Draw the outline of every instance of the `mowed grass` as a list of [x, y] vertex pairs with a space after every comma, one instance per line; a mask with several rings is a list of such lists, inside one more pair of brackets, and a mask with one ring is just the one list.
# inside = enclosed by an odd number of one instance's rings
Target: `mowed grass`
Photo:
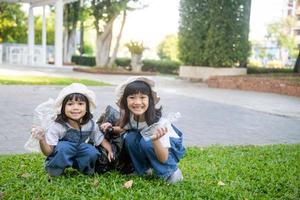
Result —
[[[49, 178], [46, 174], [43, 168], [44, 157], [39, 154], [7, 155], [0, 156], [0, 199], [152, 199], [241, 199], [245, 200], [256, 199], [280, 199], [284, 200], [293, 199], [299, 199], [299, 187], [300, 189], [299, 172], [300, 144], [287, 145], [249, 146], [232, 146], [228, 147], [216, 146], [204, 148], [191, 147], [187, 149], [187, 154], [180, 163], [180, 167], [183, 171], [184, 181], [174, 185], [169, 185], [164, 181], [151, 177], [140, 177], [131, 175], [122, 175], [116, 172], [107, 173], [103, 175], [85, 176], [73, 170], [67, 170], [65, 175], [55, 178]], [[131, 188], [124, 188], [123, 184], [129, 180], [133, 180], [133, 184]]]
[[0, 85], [49, 85], [68, 85], [75, 82], [84, 84], [90, 86], [106, 86], [110, 84], [102, 82], [91, 80], [75, 78], [61, 77], [37, 76], [0, 76]]

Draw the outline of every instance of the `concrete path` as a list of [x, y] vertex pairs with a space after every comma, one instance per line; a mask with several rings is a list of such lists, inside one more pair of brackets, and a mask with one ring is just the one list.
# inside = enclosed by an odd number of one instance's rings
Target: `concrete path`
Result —
[[[177, 79], [171, 76], [151, 76], [156, 82], [164, 113], [175, 112], [180, 112], [182, 117], [179, 121], [175, 123], [184, 133], [184, 143], [188, 146], [204, 146], [216, 144], [227, 145], [259, 144], [296, 143], [300, 143], [300, 98], [274, 94], [242, 91], [207, 88], [205, 84], [197, 83], [192, 83], [188, 81]], [[29, 136], [29, 131], [31, 126], [34, 108], [39, 104], [51, 98], [55, 98], [63, 86], [12, 86], [0, 85], [0, 108], [1, 112], [0, 121], [0, 154], [15, 153], [21, 153], [26, 152], [23, 147]], [[54, 76], [73, 77], [104, 81], [116, 85], [128, 78], [128, 76], [118, 75], [89, 74], [87, 73], [73, 72], [71, 67], [58, 68], [52, 67], [34, 67], [6, 66], [0, 65], [0, 75], [10, 74], [15, 75], [41, 75]], [[106, 87], [89, 87], [96, 92], [98, 101], [98, 108], [95, 114], [96, 119], [108, 104], [113, 105], [114, 99], [114, 86]]]

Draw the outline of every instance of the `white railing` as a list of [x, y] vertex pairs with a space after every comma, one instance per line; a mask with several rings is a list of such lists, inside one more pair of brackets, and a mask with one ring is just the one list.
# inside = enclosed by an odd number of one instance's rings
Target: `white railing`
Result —
[[49, 60], [53, 60], [54, 51], [54, 47], [52, 46], [48, 46], [47, 49], [46, 54], [48, 55], [44, 55], [42, 46], [40, 45], [35, 45], [32, 51], [30, 51], [28, 45], [24, 44], [16, 44], [2, 43], [4, 44], [0, 44], [0, 64], [3, 63], [17, 64], [26, 65], [39, 65], [47, 63]]

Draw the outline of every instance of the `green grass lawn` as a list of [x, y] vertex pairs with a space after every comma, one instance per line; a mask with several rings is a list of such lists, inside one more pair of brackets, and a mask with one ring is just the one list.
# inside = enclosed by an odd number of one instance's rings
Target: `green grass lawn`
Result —
[[0, 76], [0, 85], [49, 85], [68, 85], [75, 82], [84, 84], [90, 86], [100, 86], [109, 85], [109, 84], [102, 82], [90, 80], [76, 78], [58, 77], [38, 76]]
[[[67, 170], [65, 175], [55, 178], [49, 178], [46, 174], [43, 168], [43, 162], [44, 158], [41, 154], [4, 155], [0, 156], [0, 199], [152, 199], [227, 199], [256, 199], [280, 199], [284, 200], [293, 199], [299, 199], [299, 187], [300, 189], [299, 172], [300, 144], [290, 145], [250, 146], [232, 146], [228, 147], [216, 146], [205, 148], [201, 148], [191, 147], [187, 149], [187, 154], [180, 164], [184, 177], [184, 181], [175, 185], [169, 185], [163, 181], [152, 177], [142, 177], [125, 175], [121, 175], [117, 172], [107, 173], [103, 175], [85, 176], [80, 174], [73, 170]], [[133, 184], [131, 188], [125, 189], [122, 184], [129, 180], [133, 180]]]

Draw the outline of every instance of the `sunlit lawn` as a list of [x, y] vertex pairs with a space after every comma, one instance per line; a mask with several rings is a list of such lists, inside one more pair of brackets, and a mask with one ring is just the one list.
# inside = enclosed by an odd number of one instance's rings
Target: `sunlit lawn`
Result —
[[0, 76], [0, 84], [5, 85], [68, 85], [75, 82], [84, 84], [90, 86], [103, 86], [108, 85], [110, 84], [102, 82], [91, 80], [75, 78], [59, 77], [38, 76]]
[[[157, 199], [189, 199], [193, 200], [204, 199], [221, 200], [225, 199], [258, 200], [262, 199], [271, 200], [276, 199], [289, 200], [294, 200], [299, 199], [299, 190], [300, 186], [299, 175], [299, 168], [300, 144], [292, 145], [244, 146], [232, 146], [228, 147], [214, 146], [205, 148], [193, 147], [188, 148], [185, 158], [179, 163], [184, 176], [184, 181], [175, 185], [168, 185], [164, 181], [151, 177], [140, 177], [131, 175], [124, 175], [114, 172], [102, 175], [88, 176], [82, 175], [73, 170], [67, 170], [66, 174], [57, 178], [49, 178], [43, 169], [44, 157], [40, 154], [6, 155], [0, 156], [0, 199], [119, 199], [148, 199], [152, 200]], [[134, 180], [132, 187], [127, 189], [123, 187], [124, 183], [130, 180]]]

